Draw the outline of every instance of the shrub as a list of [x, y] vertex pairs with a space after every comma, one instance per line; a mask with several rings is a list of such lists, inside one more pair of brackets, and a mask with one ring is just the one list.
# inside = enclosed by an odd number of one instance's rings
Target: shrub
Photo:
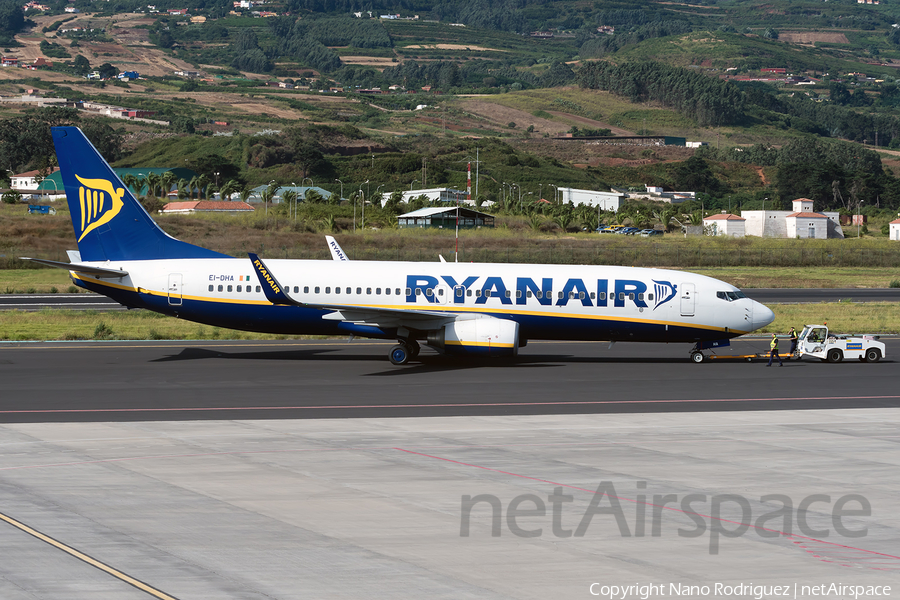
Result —
[[889, 287], [892, 288], [900, 288], [900, 280], [895, 279], [890, 282]]
[[105, 322], [101, 321], [96, 327], [93, 335], [93, 339], [98, 340], [105, 340], [112, 339], [113, 335], [113, 331]]

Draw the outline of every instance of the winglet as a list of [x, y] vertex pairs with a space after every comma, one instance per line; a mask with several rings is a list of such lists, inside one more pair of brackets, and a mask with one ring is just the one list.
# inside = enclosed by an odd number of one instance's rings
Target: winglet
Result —
[[349, 261], [349, 259], [333, 236], [325, 236], [330, 250], [332, 255], [333, 260], [338, 261]]
[[281, 286], [259, 257], [253, 253], [248, 253], [249, 257], [254, 268], [266, 297], [272, 304], [281, 305], [303, 305], [288, 296], [286, 289]]

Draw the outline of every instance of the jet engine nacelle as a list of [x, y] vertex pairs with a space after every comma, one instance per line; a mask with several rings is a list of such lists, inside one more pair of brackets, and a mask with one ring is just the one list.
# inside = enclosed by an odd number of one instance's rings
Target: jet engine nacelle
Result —
[[519, 324], [515, 321], [486, 316], [460, 319], [446, 325], [442, 328], [428, 333], [427, 343], [446, 355], [468, 355], [517, 356], [519, 344]]

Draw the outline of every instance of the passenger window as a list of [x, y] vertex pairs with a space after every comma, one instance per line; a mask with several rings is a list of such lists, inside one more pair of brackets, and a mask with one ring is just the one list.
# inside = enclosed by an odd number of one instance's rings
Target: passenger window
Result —
[[575, 292], [573, 291], [571, 292], [569, 292], [569, 299], [574, 299], [575, 297]]
[[516, 298], [521, 298], [522, 296], [522, 292], [521, 290], [517, 290], [516, 293]]
[[395, 293], [396, 291], [396, 295], [401, 295], [401, 288], [396, 288]]
[[643, 301], [644, 299], [644, 295], [643, 293], [639, 293], [638, 296], [638, 300]]
[[619, 295], [619, 299], [620, 301], [624, 301], [625, 299], [625, 294], [624, 292], [620, 292]]
[[239, 285], [236, 287], [236, 291], [238, 292], [242, 292], [242, 287], [243, 286]]
[[601, 292], [599, 295], [599, 299], [605, 301], [607, 297], [607, 296], [606, 292]]
[[389, 288], [385, 288], [385, 295], [391, 295], [391, 289]]
[[317, 285], [314, 289], [314, 293], [317, 294], [321, 293], [320, 292], [320, 287], [318, 286]]
[[309, 293], [309, 286], [304, 286], [303, 291], [305, 294], [308, 293]]
[[411, 288], [407, 288], [409, 287], [405, 288], [405, 295], [407, 295], [407, 296], [411, 294]]
[[579, 292], [579, 299], [584, 299], [585, 297], [585, 293], [583, 292]]
[[475, 296], [477, 297], [481, 297], [482, 293], [482, 290], [480, 289], [476, 289], [475, 292]]
[[299, 291], [299, 287], [298, 286], [294, 286], [293, 288], [293, 292], [296, 293], [300, 292]]
[[653, 301], [654, 297], [653, 294], [648, 294], [647, 298], [649, 301]]
[[558, 298], [561, 299], [564, 297], [564, 293], [561, 291], [559, 291], [558, 294]]
[[257, 285], [256, 288], [256, 292], [259, 293], [261, 292], [261, 286]]
[[372, 293], [372, 288], [366, 288], [366, 293], [367, 295], [371, 295]]
[[214, 285], [210, 284], [207, 290], [211, 292], [214, 291]]
[[467, 289], [466, 291], [466, 295], [469, 297], [471, 297], [473, 294], [473, 290], [471, 289]]
[[352, 292], [352, 288], [348, 287], [346, 289], [346, 294], [351, 294]]
[[505, 295], [507, 298], [511, 298], [511, 292], [510, 290], [506, 290]]
[[376, 295], [381, 295], [381, 289], [380, 287], [375, 289], [377, 290], [375, 291]]
[[443, 288], [439, 288], [438, 290], [438, 294], [439, 296], [443, 296], [444, 291]]
[[331, 293], [331, 289], [329, 285], [328, 287], [325, 288], [325, 292], [326, 294], [330, 294]]
[[596, 294], [595, 292], [591, 292], [590, 294], [590, 298], [593, 300], [594, 298], [595, 300]]
[[421, 288], [416, 288], [416, 292], [415, 294], [416, 296], [420, 296], [422, 293]]
[[427, 288], [426, 291], [426, 295], [429, 297], [431, 297], [434, 293], [433, 289], [429, 288]]
[[219, 284], [221, 285], [218, 285], [218, 291], [221, 292], [223, 291], [223, 285]]
[[526, 297], [528, 298], [532, 298], [533, 295], [531, 291], [529, 289], [526, 293]]
[[227, 287], [227, 291], [230, 292], [234, 291], [233, 290], [233, 286], [232, 285], [228, 285]]
[[250, 285], [246, 286], [246, 292], [248, 293], [252, 293], [252, 286], [248, 286]]
[[628, 298], [633, 301], [635, 298], [635, 294], [633, 293], [629, 293]]
[[455, 293], [456, 297], [462, 297], [463, 295], [463, 290], [461, 287], [457, 287], [459, 288], [456, 288]]
[[535, 294], [536, 298], [541, 299], [543, 298], [543, 292], [541, 291], [536, 291]]
[[361, 287], [357, 287], [356, 289], [356, 293], [357, 295], [361, 295], [362, 293], [362, 289]]
[[340, 294], [341, 292], [341, 288], [339, 287], [335, 287], [335, 294]]

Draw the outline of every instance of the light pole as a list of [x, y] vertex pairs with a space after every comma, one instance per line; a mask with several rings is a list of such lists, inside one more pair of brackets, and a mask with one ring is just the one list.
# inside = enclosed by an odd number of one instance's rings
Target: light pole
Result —
[[542, 184], [539, 184], [539, 199], [542, 199]]
[[412, 191], [414, 183], [418, 183], [419, 181], [418, 179], [414, 179], [410, 184], [410, 191]]
[[[519, 188], [519, 210], [521, 215], [523, 207], [522, 202], [522, 198], [523, 194], [521, 188]], [[528, 192], [524, 195], [531, 195], [534, 193], [530, 192]]]
[[[366, 196], [363, 196], [362, 206], [361, 213], [362, 211], [361, 218], [361, 229], [365, 229], [365, 207], [366, 199], [369, 195], [370, 189], [370, 180], [366, 180], [365, 182], [367, 185], [367, 192]], [[373, 161], [374, 159], [374, 153], [373, 155]], [[361, 188], [360, 191], [361, 193]]]
[[386, 184], [380, 184], [376, 189], [376, 198], [379, 194], [379, 190]]
[[763, 217], [762, 232], [762, 236], [760, 237], [765, 237], [766, 218], [765, 209], [765, 204], [768, 199], [767, 197], [764, 197], [763, 202], [763, 212], [762, 219]]
[[337, 179], [334, 180], [338, 182], [341, 184], [340, 201], [344, 200], [343, 199], [343, 183], [341, 180]]
[[296, 186], [295, 182], [291, 182], [292, 189], [293, 195], [294, 206], [293, 207], [293, 215], [295, 221], [296, 219], [297, 197], [296, 192]]
[[220, 174], [221, 173], [217, 171], [213, 173], [215, 178], [215, 185], [218, 191], [218, 178]]
[[862, 201], [858, 199], [857, 206], [857, 237], [859, 238], [861, 237], [860, 232], [861, 221], [860, 212], [860, 206]]
[[[267, 193], [266, 198], [264, 203], [265, 205], [266, 227], [268, 222], [267, 217], [269, 198]], [[274, 179], [269, 182], [269, 186], [271, 186], [276, 183]]]
[[554, 196], [554, 204], [557, 204], [558, 190], [558, 186], [553, 184], [549, 184], [551, 188], [552, 187], [553, 187], [555, 191]]

